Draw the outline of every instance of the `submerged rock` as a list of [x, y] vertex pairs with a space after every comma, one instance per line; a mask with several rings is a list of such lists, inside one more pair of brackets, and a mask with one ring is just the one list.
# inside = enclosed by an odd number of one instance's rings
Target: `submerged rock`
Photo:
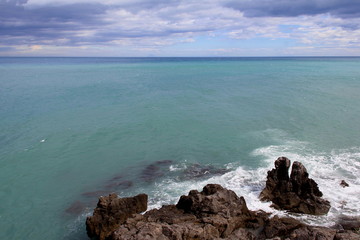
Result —
[[209, 165], [205, 165], [203, 166], [199, 164], [193, 164], [189, 166], [183, 171], [183, 176], [180, 177], [185, 180], [196, 179], [214, 176], [218, 175], [222, 175], [228, 172], [229, 170], [225, 168], [216, 168], [215, 166]]
[[79, 214], [85, 210], [86, 206], [83, 202], [79, 201], [76, 201], [72, 203], [69, 207], [65, 209], [65, 212], [68, 214], [78, 215]]
[[119, 181], [112, 181], [110, 182], [106, 185], [105, 186], [106, 189], [113, 189], [126, 190], [133, 186], [133, 182], [131, 181], [126, 180], [123, 180]]
[[164, 176], [166, 171], [168, 168], [173, 162], [172, 160], [160, 160], [146, 166], [143, 170], [140, 175], [140, 179], [141, 179], [145, 182], [152, 182], [156, 180], [156, 179]]
[[265, 190], [261, 191], [260, 198], [263, 201], [272, 201], [272, 206], [277, 209], [283, 209], [291, 212], [318, 215], [322, 215], [328, 213], [330, 206], [330, 202], [322, 198], [322, 192], [320, 191], [316, 182], [308, 177], [308, 173], [305, 167], [299, 162], [294, 161], [290, 176], [289, 178], [288, 171], [290, 165], [290, 160], [285, 157], [280, 157], [275, 162], [275, 168], [268, 172]]
[[92, 198], [106, 195], [110, 194], [111, 192], [103, 190], [98, 190], [100, 191], [96, 191], [86, 192], [82, 193], [81, 195], [87, 198]]

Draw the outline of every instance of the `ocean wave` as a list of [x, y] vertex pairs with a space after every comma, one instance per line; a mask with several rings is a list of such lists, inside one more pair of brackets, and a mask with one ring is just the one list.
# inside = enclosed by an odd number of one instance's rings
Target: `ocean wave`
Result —
[[[317, 152], [312, 148], [310, 143], [291, 140], [282, 144], [263, 147], [254, 150], [251, 155], [261, 157], [264, 163], [261, 167], [254, 169], [248, 169], [241, 166], [220, 176], [215, 176], [203, 180], [179, 181], [172, 179], [166, 179], [158, 183], [151, 194], [154, 198], [149, 201], [149, 209], [158, 208], [165, 204], [171, 204], [176, 203], [181, 195], [186, 194], [193, 189], [201, 190], [202, 187], [209, 183], [217, 183], [235, 192], [240, 196], [244, 196], [249, 209], [256, 210], [260, 209], [280, 216], [290, 215], [303, 221], [306, 223], [326, 226], [333, 225], [340, 215], [354, 216], [359, 214], [360, 210], [358, 195], [360, 195], [360, 178], [358, 173], [360, 172], [360, 148], [356, 147], [348, 149], [343, 149], [333, 150], [329, 152]], [[279, 211], [270, 207], [271, 202], [261, 202], [259, 199], [259, 194], [265, 186], [267, 172], [274, 167], [274, 161], [281, 156], [287, 156], [292, 162], [297, 161], [301, 162], [307, 169], [309, 173], [309, 177], [314, 179], [318, 184], [324, 198], [330, 201], [332, 207], [327, 215], [323, 216], [314, 216], [298, 214], [292, 214], [285, 211]], [[345, 180], [350, 186], [344, 188], [340, 185], [341, 180]], [[186, 164], [175, 166], [171, 166], [172, 170], [181, 168], [181, 166], [186, 167]]]

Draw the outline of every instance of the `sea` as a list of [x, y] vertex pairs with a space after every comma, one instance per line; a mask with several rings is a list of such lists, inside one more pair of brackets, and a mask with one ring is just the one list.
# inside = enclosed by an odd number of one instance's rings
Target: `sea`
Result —
[[[81, 239], [87, 239], [85, 224], [86, 217], [91, 215], [99, 197], [114, 192], [123, 198], [145, 192], [149, 197], [149, 209], [158, 208], [165, 204], [175, 204], [181, 196], [193, 189], [201, 190], [207, 183], [218, 183], [244, 197], [250, 210], [261, 209], [280, 216], [292, 216], [306, 223], [327, 226], [334, 225], [340, 215], [360, 216], [360, 58], [354, 57], [174, 58], [12, 58], [0, 58], [0, 239]], [[274, 161], [281, 155], [302, 163], [332, 206], [326, 216], [313, 216], [289, 213], [272, 209], [269, 202], [261, 202], [258, 197], [265, 184], [267, 172], [274, 167]], [[339, 185], [343, 179], [350, 185], [346, 189]]]

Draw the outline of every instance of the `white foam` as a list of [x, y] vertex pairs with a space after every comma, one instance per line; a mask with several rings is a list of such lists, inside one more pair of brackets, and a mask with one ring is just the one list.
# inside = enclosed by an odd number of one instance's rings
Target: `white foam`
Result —
[[[309, 173], [309, 177], [314, 179], [323, 193], [323, 197], [330, 201], [332, 207], [327, 215], [323, 216], [315, 216], [296, 214], [291, 214], [291, 216], [310, 224], [323, 225], [333, 225], [340, 214], [356, 216], [360, 214], [360, 206], [359, 202], [360, 190], [360, 148], [355, 148], [339, 150], [334, 150], [328, 153], [321, 153], [313, 151], [308, 143], [296, 141], [288, 141], [281, 145], [273, 145], [257, 149], [252, 152], [252, 155], [260, 157], [264, 159], [263, 167], [256, 169], [246, 169], [239, 167], [221, 176], [215, 176], [209, 179], [198, 181], [177, 181], [169, 179], [157, 184], [153, 193], [154, 199], [150, 199], [149, 208], [158, 208], [165, 204], [172, 204], [177, 202], [180, 195], [186, 194], [193, 189], [201, 190], [207, 183], [216, 183], [234, 191], [240, 196], [244, 197], [250, 210], [256, 210], [261, 209], [268, 212], [279, 215], [290, 215], [284, 211], [280, 211], [270, 208], [270, 202], [261, 202], [258, 197], [265, 185], [267, 171], [274, 167], [274, 161], [281, 156], [287, 156], [292, 162], [297, 161], [301, 162], [307, 169]], [[345, 180], [351, 186], [344, 188], [340, 186], [341, 180]], [[173, 167], [178, 171], [179, 166]]]
[[[329, 152], [316, 152], [312, 150], [310, 144], [303, 142], [289, 141], [282, 145], [272, 146], [256, 149], [252, 154], [259, 156], [263, 156], [267, 162], [272, 164], [277, 157], [284, 156], [288, 157], [292, 161], [299, 161], [306, 167], [309, 173], [309, 177], [313, 179], [317, 182], [320, 189], [323, 193], [323, 197], [330, 201], [332, 207], [326, 216], [307, 216], [302, 215], [301, 218], [307, 222], [322, 225], [332, 225], [340, 214], [355, 216], [360, 215], [360, 206], [359, 202], [360, 190], [360, 148], [355, 148], [336, 150]], [[340, 186], [341, 180], [345, 180], [351, 186], [344, 188]]]

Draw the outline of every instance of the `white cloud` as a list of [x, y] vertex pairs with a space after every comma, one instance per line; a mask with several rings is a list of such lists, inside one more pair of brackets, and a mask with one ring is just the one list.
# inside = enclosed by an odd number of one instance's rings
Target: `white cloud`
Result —
[[[106, 49], [131, 47], [135, 49], [161, 52], [162, 47], [180, 46], [189, 47], [196, 41], [205, 41], [209, 39], [216, 41], [219, 46], [207, 49], [209, 54], [214, 52], [230, 54], [237, 53], [243, 53], [245, 49], [239, 50], [238, 46], [227, 46], [221, 43], [220, 38], [232, 39], [232, 42], [260, 38], [274, 40], [289, 39], [296, 43], [298, 47], [332, 48], [337, 47], [349, 48], [360, 47], [360, 19], [335, 17], [328, 13], [321, 14], [280, 17], [245, 17], [241, 9], [233, 8], [226, 6], [227, 0], [202, 1], [146, 0], [125, 0], [121, 1], [109, 0], [61, 0], [29, 0], [25, 6], [25, 14], [20, 10], [1, 18], [0, 24], [6, 31], [0, 32], [1, 44], [10, 46], [41, 45], [43, 50], [50, 49], [43, 46], [59, 47], [75, 47], [84, 46], [88, 48]], [[282, 26], [291, 26], [288, 30]]]

